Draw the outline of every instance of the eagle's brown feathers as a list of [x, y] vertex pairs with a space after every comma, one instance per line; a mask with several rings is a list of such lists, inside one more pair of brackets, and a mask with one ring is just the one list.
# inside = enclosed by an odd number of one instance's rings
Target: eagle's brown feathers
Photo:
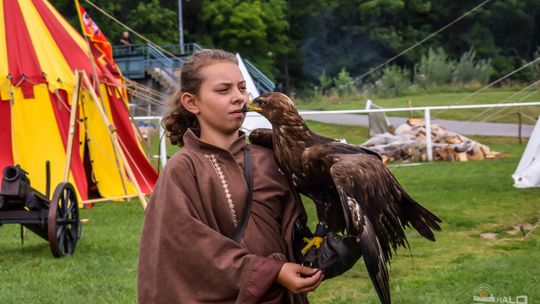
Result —
[[288, 97], [280, 93], [268, 93], [254, 100], [251, 107], [268, 119], [272, 125], [272, 130], [257, 129], [250, 134], [249, 139], [253, 143], [273, 148], [277, 163], [286, 176], [290, 177], [293, 184], [299, 192], [311, 198], [315, 203], [319, 221], [330, 230], [350, 236], [355, 236], [361, 249], [365, 264], [382, 303], [391, 303], [388, 282], [387, 262], [398, 247], [408, 247], [404, 227], [411, 226], [427, 239], [434, 241], [433, 230], [440, 230], [440, 219], [420, 205], [409, 196], [382, 162], [378, 154], [364, 148], [339, 142], [314, 133], [308, 128]]

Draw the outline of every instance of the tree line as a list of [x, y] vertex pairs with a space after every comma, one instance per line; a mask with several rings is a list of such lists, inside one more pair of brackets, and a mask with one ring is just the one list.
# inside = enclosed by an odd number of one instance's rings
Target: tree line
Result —
[[[319, 82], [321, 75], [335, 77], [344, 70], [353, 78], [362, 75], [428, 36], [484, 2], [483, 0], [250, 0], [183, 0], [182, 5], [185, 42], [195, 42], [205, 47], [216, 47], [239, 53], [253, 62], [285, 91], [306, 89]], [[458, 61], [465, 53], [473, 51], [478, 60], [488, 60], [493, 69], [492, 78], [500, 77], [534, 59], [540, 46], [540, 0], [492, 0], [414, 49], [393, 61], [396, 66], [413, 70], [423, 56], [428, 56], [429, 50], [442, 49], [449, 58]], [[178, 0], [172, 0], [94, 0], [95, 3], [138, 32], [159, 44], [178, 44]], [[124, 29], [86, 3], [80, 1], [113, 44], [117, 44], [121, 33]], [[56, 7], [75, 27], [79, 28], [76, 12], [72, 2], [59, 0], [50, 0]], [[531, 81], [531, 74], [522, 73], [517, 76], [520, 81]], [[375, 77], [376, 73], [366, 75], [362, 81]]]

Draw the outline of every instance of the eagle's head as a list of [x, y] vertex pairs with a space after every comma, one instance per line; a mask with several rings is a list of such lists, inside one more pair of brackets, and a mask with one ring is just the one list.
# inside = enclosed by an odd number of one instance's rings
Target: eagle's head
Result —
[[299, 115], [295, 107], [293, 102], [287, 95], [277, 92], [272, 92], [270, 93], [266, 93], [256, 98], [252, 101], [248, 102], [248, 111], [254, 111], [259, 113], [268, 119], [271, 123], [275, 123], [279, 124], [285, 121], [298, 117]]

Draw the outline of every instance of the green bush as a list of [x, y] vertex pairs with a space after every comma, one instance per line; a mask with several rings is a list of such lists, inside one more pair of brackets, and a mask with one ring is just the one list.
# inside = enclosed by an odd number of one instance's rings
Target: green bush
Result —
[[330, 90], [332, 86], [333, 81], [332, 78], [326, 75], [326, 71], [324, 69], [323, 72], [319, 77], [319, 85], [320, 83], [319, 92], [322, 94], [326, 94], [328, 90]]
[[[526, 77], [528, 81], [534, 82], [540, 80], [540, 47], [539, 45], [533, 55], [533, 59], [531, 60], [534, 60], [539, 59], [535, 63], [530, 65], [526, 70]], [[523, 65], [527, 64], [528, 61], [523, 61]]]
[[414, 80], [420, 87], [427, 88], [448, 84], [451, 83], [453, 71], [456, 65], [454, 61], [448, 58], [448, 56], [444, 50], [440, 48], [434, 50], [430, 48], [427, 53], [422, 55], [419, 63], [415, 67], [415, 75]]
[[[428, 93], [443, 92], [449, 93], [474, 91], [486, 85], [495, 72], [494, 66], [497, 59], [479, 59], [474, 49], [465, 52], [458, 61], [449, 58], [442, 48], [430, 49], [420, 57], [421, 58], [412, 71], [406, 68], [395, 65], [388, 66], [383, 69], [374, 70], [369, 73], [369, 77], [351, 77], [344, 67], [335, 77], [327, 75], [325, 71], [319, 76], [319, 85], [312, 87], [312, 92], [304, 93], [303, 98], [308, 102], [325, 102], [338, 104], [348, 98], [356, 98], [360, 96], [364, 98], [375, 97], [385, 98]], [[529, 66], [522, 74], [522, 78], [532, 81], [540, 80], [540, 60]], [[520, 89], [524, 84], [518, 80], [508, 80], [500, 84], [501, 87]], [[540, 47], [538, 47], [532, 58], [540, 58]]]
[[308, 99], [315, 100], [319, 100], [324, 97], [332, 102], [339, 102], [339, 99], [358, 95], [355, 81], [344, 68], [335, 77], [331, 77], [327, 75], [325, 70], [319, 77], [319, 86], [313, 86], [314, 94], [309, 94], [305, 96]]
[[455, 68], [453, 78], [453, 82], [462, 85], [466, 86], [483, 85], [487, 84], [490, 78], [494, 71], [491, 65], [491, 60], [476, 60], [476, 52], [472, 49], [463, 54], [460, 59]]
[[337, 77], [335, 77], [333, 81], [334, 83], [335, 89], [339, 97], [347, 97], [355, 95], [356, 91], [353, 78], [352, 79], [347, 71], [343, 67], [339, 73], [338, 73]]
[[383, 71], [382, 77], [375, 82], [375, 92], [377, 96], [382, 97], [394, 97], [404, 93], [408, 89], [410, 85], [409, 76], [409, 71], [405, 68], [401, 68], [395, 65], [386, 67]]

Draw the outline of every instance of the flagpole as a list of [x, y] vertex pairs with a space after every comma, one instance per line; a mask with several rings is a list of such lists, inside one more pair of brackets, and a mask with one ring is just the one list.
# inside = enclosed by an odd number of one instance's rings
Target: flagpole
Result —
[[182, 56], [184, 53], [184, 42], [183, 23], [183, 19], [182, 4], [182, 0], [178, 0], [178, 20], [179, 34], [179, 38], [180, 50]]

